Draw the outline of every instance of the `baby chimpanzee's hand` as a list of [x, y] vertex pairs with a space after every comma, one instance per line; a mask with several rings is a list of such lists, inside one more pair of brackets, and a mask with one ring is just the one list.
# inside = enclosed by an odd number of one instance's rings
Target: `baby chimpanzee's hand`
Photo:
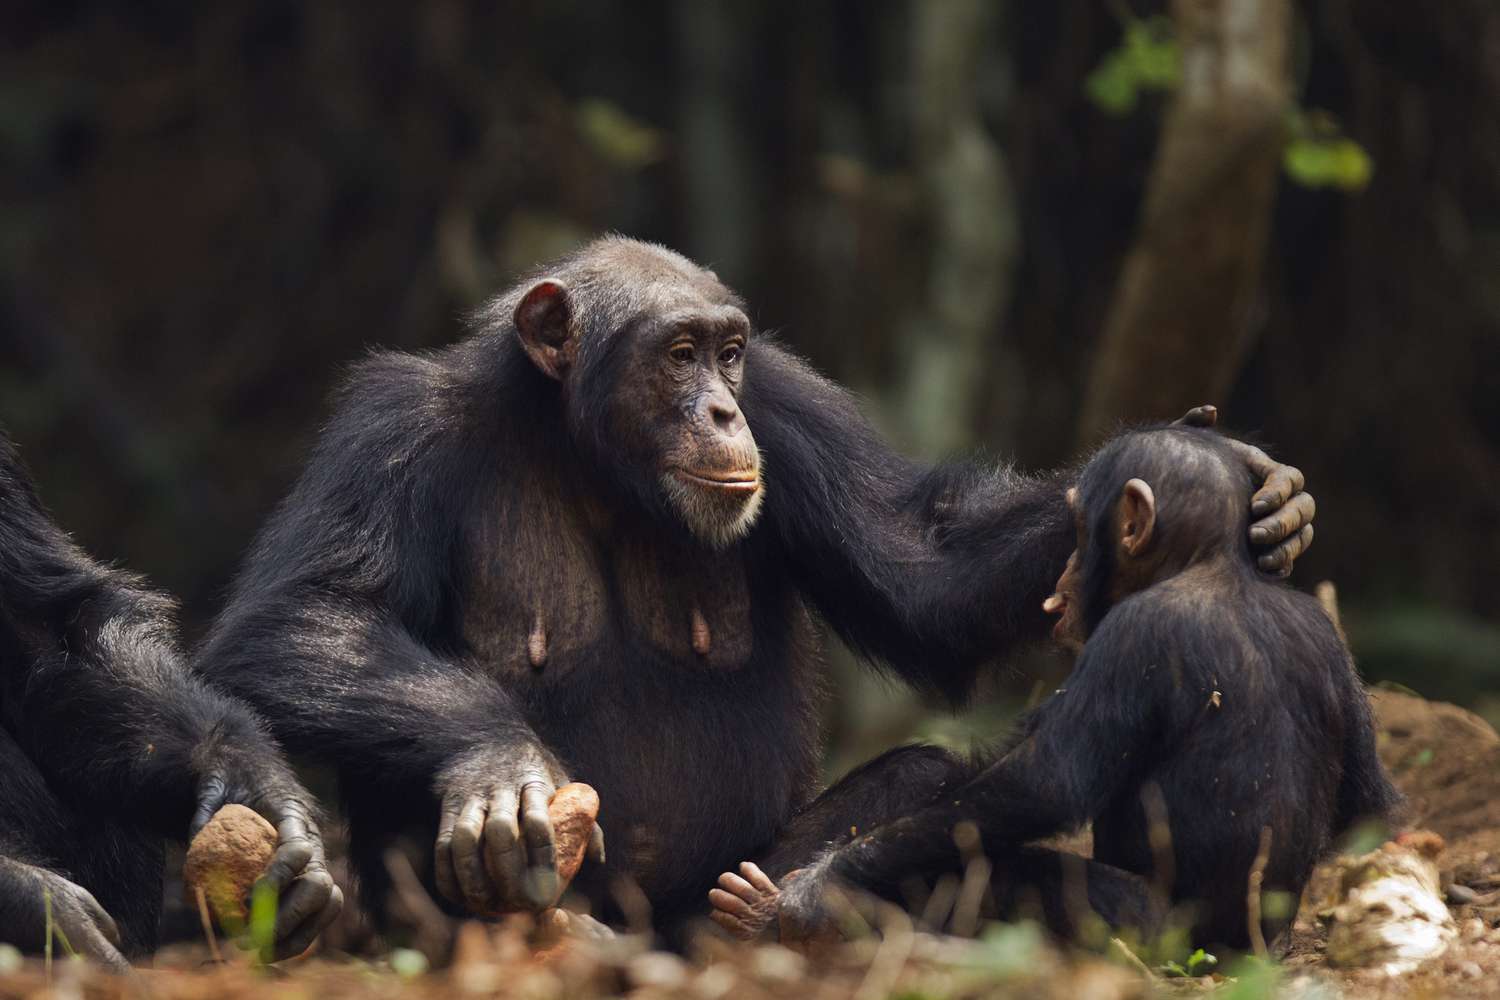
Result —
[[[718, 879], [718, 887], [709, 891], [709, 899], [713, 906], [711, 918], [728, 933], [741, 940], [750, 940], [763, 935], [776, 919], [781, 892], [775, 883], [755, 864], [747, 861], [740, 864], [739, 873], [725, 872]], [[793, 871], [787, 877], [788, 881], [798, 873]]]

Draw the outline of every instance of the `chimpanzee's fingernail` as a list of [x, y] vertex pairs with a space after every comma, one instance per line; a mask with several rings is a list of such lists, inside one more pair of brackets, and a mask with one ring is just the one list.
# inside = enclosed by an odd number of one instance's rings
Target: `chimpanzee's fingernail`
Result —
[[539, 907], [549, 906], [556, 900], [559, 880], [557, 873], [549, 868], [535, 867], [530, 870], [524, 880], [526, 894], [529, 901]]
[[1271, 509], [1271, 505], [1269, 501], [1265, 500], [1257, 500], [1252, 505], [1252, 514], [1256, 516], [1260, 516], [1268, 513]]
[[1268, 529], [1261, 527], [1251, 528], [1250, 535], [1252, 542], [1259, 544], [1267, 542], [1270, 537], [1270, 533]]

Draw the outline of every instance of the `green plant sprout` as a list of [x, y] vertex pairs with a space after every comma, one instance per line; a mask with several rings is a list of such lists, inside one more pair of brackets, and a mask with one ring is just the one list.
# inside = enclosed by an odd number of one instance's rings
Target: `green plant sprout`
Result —
[[1193, 952], [1188, 958], [1185, 966], [1175, 961], [1167, 961], [1162, 967], [1168, 976], [1196, 978], [1206, 974], [1218, 963], [1217, 957], [1200, 947]]
[[251, 950], [258, 964], [268, 964], [274, 960], [275, 929], [278, 895], [274, 886], [264, 882], [258, 882], [252, 890], [249, 920], [249, 941]]

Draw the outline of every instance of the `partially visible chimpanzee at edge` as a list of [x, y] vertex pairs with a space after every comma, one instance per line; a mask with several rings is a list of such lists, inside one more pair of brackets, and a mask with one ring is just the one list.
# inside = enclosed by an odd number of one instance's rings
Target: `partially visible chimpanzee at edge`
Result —
[[118, 970], [155, 947], [163, 892], [163, 844], [167, 838], [185, 839], [226, 803], [253, 807], [277, 827], [281, 842], [266, 876], [282, 893], [276, 929], [280, 954], [299, 954], [338, 913], [342, 898], [327, 872], [311, 801], [250, 709], [191, 676], [176, 648], [171, 602], [131, 575], [96, 564], [48, 517], [9, 439], [0, 432], [0, 941], [37, 951], [46, 943], [48, 899], [54, 924], [75, 950]]
[[[816, 614], [856, 648], [918, 686], [962, 698], [981, 666], [1046, 629], [1039, 606], [1072, 546], [1062, 483], [1001, 469], [919, 466], [894, 453], [861, 416], [852, 398], [776, 343], [754, 335], [744, 304], [712, 274], [664, 247], [607, 237], [525, 280], [485, 307], [470, 338], [427, 355], [378, 353], [355, 368], [301, 478], [257, 540], [199, 657], [200, 668], [260, 708], [289, 748], [337, 768], [366, 899], [379, 912], [385, 846], [403, 830], [434, 837], [434, 884], [457, 907], [476, 914], [548, 906], [558, 892], [546, 803], [554, 787], [570, 777], [598, 788], [603, 833], [576, 884], [600, 916], [615, 918], [614, 878], [634, 879], [664, 930], [707, 910], [703, 894], [726, 864], [768, 849], [795, 816], [810, 830], [891, 807], [893, 789], [928, 786], [918, 758], [902, 757], [831, 807], [815, 805], [823, 676]], [[1296, 471], [1257, 456], [1270, 568], [1287, 567], [1310, 538], [1311, 502]]]
[[[1055, 635], [1084, 645], [1065, 686], [1024, 719], [1008, 750], [981, 772], [929, 748], [929, 766], [942, 788], [925, 807], [847, 842], [783, 883], [778, 906], [776, 886], [754, 865], [724, 876], [713, 896], [719, 923], [748, 936], [774, 914], [787, 934], [805, 935], [826, 922], [824, 892], [833, 883], [895, 898], [945, 872], [963, 872], [955, 831], [960, 823], [973, 823], [992, 869], [992, 901], [1003, 916], [1032, 905], [1058, 932], [1077, 933], [1079, 916], [1091, 909], [1113, 926], [1157, 931], [1167, 904], [1187, 904], [1195, 943], [1243, 948], [1250, 942], [1246, 901], [1249, 876], [1265, 829], [1270, 839], [1263, 888], [1300, 894], [1316, 862], [1338, 834], [1360, 818], [1387, 819], [1397, 797], [1377, 760], [1372, 712], [1347, 649], [1315, 599], [1254, 571], [1249, 555], [1244, 497], [1252, 484], [1233, 443], [1208, 430], [1174, 427], [1125, 433], [1104, 447], [1088, 464], [1070, 497], [1077, 522], [1077, 548], [1046, 607], [1061, 614]], [[1093, 860], [1026, 845], [1093, 820]], [[1158, 869], [1149, 831], [1153, 817], [1170, 832], [1170, 872]], [[1261, 932], [1271, 941], [1287, 921], [1266, 917]]]

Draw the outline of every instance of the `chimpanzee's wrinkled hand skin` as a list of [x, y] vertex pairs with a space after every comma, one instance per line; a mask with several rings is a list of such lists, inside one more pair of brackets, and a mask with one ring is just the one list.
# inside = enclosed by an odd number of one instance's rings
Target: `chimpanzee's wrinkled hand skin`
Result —
[[837, 941], [839, 936], [830, 902], [832, 893], [839, 893], [837, 881], [831, 874], [831, 853], [820, 861], [798, 871], [794, 878], [783, 879], [777, 910], [780, 943], [800, 949]]
[[33, 936], [7, 942], [29, 951], [40, 952], [45, 948], [49, 911], [52, 926], [75, 952], [116, 973], [129, 973], [132, 968], [120, 949], [121, 939], [115, 922], [87, 889], [49, 870], [0, 858], [0, 866], [7, 868], [7, 888], [19, 888], [18, 896], [3, 901], [5, 922], [13, 931], [34, 930]]
[[278, 846], [261, 882], [269, 885], [277, 892], [278, 906], [275, 928], [275, 960], [298, 956], [309, 948], [318, 935], [336, 919], [342, 909], [343, 895], [328, 870], [323, 842], [307, 794], [289, 776], [267, 770], [265, 774], [250, 773], [231, 778], [221, 774], [212, 774], [200, 784], [197, 808], [190, 826], [190, 835], [195, 836], [220, 808], [233, 803], [253, 809], [273, 825], [278, 833]]
[[[1230, 444], [1263, 484], [1251, 499], [1251, 513], [1256, 519], [1249, 528], [1250, 543], [1258, 551], [1257, 564], [1262, 571], [1282, 577], [1289, 576], [1296, 559], [1311, 545], [1314, 534], [1313, 521], [1316, 511], [1315, 499], [1303, 489], [1305, 482], [1303, 473], [1297, 468], [1277, 462], [1259, 448], [1244, 442], [1230, 439]], [[1210, 428], [1217, 423], [1217, 407], [1203, 404], [1190, 410], [1175, 422], [1181, 425]]]
[[[540, 745], [528, 742], [517, 745], [480, 747], [458, 756], [438, 775], [437, 790], [441, 800], [441, 815], [435, 847], [435, 876], [438, 889], [448, 900], [478, 915], [541, 910], [556, 904], [562, 888], [556, 868], [554, 833], [547, 807], [556, 789], [569, 781], [559, 764]], [[604, 848], [602, 830], [595, 824], [587, 857], [602, 863]]]

